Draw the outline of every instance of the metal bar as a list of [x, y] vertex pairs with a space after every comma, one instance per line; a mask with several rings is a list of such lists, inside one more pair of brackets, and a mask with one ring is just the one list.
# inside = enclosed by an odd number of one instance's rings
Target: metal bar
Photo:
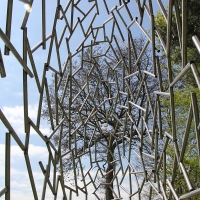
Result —
[[193, 35], [195, 36], [192, 36], [192, 39], [196, 47], [200, 54], [200, 43], [199, 39], [197, 35]]
[[35, 200], [38, 200], [38, 197], [36, 189], [34, 180], [31, 166], [28, 154], [29, 153], [25, 151], [24, 154], [25, 159], [27, 167], [27, 170], [28, 172], [31, 185], [33, 194]]
[[[24, 126], [25, 134], [26, 132], [28, 135], [29, 130], [28, 132], [29, 127], [28, 120], [28, 89], [27, 74], [25, 70], [23, 70], [23, 96], [24, 112]], [[27, 66], [27, 29], [26, 27], [23, 31], [23, 59]]]
[[31, 49], [30, 50], [30, 45], [27, 37], [27, 50], [29, 57], [30, 62], [31, 64], [34, 76], [38, 89], [39, 93], [41, 92], [40, 83], [38, 76], [38, 75], [35, 64]]
[[179, 76], [175, 76], [177, 77], [173, 80], [174, 81], [170, 83], [170, 87], [173, 87], [186, 73], [190, 68], [193, 63], [192, 61], [188, 62], [187, 64], [178, 75]]
[[189, 190], [190, 191], [194, 190], [193, 189], [193, 187], [190, 180], [187, 172], [185, 168], [185, 167], [181, 161], [179, 164], [182, 171], [184, 177]]
[[200, 89], [200, 76], [199, 72], [194, 63], [191, 63], [191, 68], [194, 76], [199, 89]]
[[[197, 103], [196, 93], [191, 93], [192, 107], [194, 119], [195, 129], [196, 135], [197, 149], [199, 159], [200, 157], [200, 130], [198, 129], [199, 121], [199, 116], [198, 112], [199, 114]], [[199, 161], [200, 163], [200, 158]]]
[[[7, 3], [7, 12], [6, 25], [6, 29], [5, 34], [7, 37], [9, 41], [11, 38], [11, 30], [12, 18], [13, 4], [13, 0], [8, 0]], [[4, 55], [9, 55], [9, 51], [10, 51], [9, 47], [6, 45], [5, 44]]]
[[150, 37], [144, 28], [139, 24], [137, 20], [135, 21], [137, 25], [138, 25], [141, 30], [145, 35], [148, 39], [148, 41], [152, 43], [152, 41]]
[[173, 195], [176, 200], [180, 200], [179, 199], [170, 181], [167, 179], [167, 183], [170, 189], [173, 194]]
[[[6, 192], [4, 189], [5, 193], [5, 200], [10, 200], [11, 187], [10, 185], [11, 175], [10, 170], [11, 170], [10, 166], [11, 167], [10, 163], [11, 159], [10, 161], [11, 151], [10, 153], [11, 148], [10, 145], [11, 147], [10, 143], [11, 145], [10, 138], [10, 133], [6, 133], [5, 149], [5, 178]], [[2, 192], [1, 190], [0, 194]]]
[[189, 133], [191, 125], [193, 113], [192, 112], [192, 104], [191, 102], [188, 115], [186, 124], [185, 131], [183, 138], [182, 146], [180, 156], [180, 162], [183, 162], [184, 154], [186, 150], [186, 148], [188, 141]]
[[188, 4], [188, 0], [182, 0], [182, 52], [181, 50], [182, 56], [182, 66], [185, 66], [187, 62], [187, 14], [188, 10], [187, 9], [188, 5], [186, 4]]
[[0, 48], [0, 74], [2, 78], [5, 78], [6, 77], [6, 73], [4, 64], [2, 55], [1, 50]]
[[42, 43], [43, 49], [46, 49], [46, 2], [45, 1], [47, 0], [42, 0]]
[[180, 196], [179, 199], [181, 200], [190, 198], [199, 194], [200, 194], [200, 189], [195, 189], [197, 190], [190, 191], [190, 192]]
[[180, 47], [181, 50], [182, 48], [182, 38], [181, 40], [182, 36], [181, 23], [181, 21], [180, 14], [178, 2], [179, 1], [175, 0], [174, 3], [175, 12], [176, 22], [178, 34], [179, 41]]
[[46, 65], [47, 67], [46, 62], [44, 65], [42, 78], [41, 87], [40, 86], [41, 90], [40, 95], [38, 108], [37, 121], [37, 126], [39, 130], [40, 123], [41, 113], [42, 105], [43, 95], [44, 87], [46, 72]]
[[[26, 11], [25, 15], [24, 16], [23, 23], [22, 21], [21, 29], [24, 29], [26, 26], [29, 16], [30, 12]], [[30, 9], [31, 9], [33, 2], [33, 0], [30, 0], [29, 5]]]
[[145, 112], [146, 112], [146, 110], [140, 106], [130, 101], [129, 102], [129, 103], [140, 109]]
[[170, 56], [171, 40], [171, 35], [172, 19], [172, 0], [169, 0], [168, 3], [168, 17], [166, 21], [167, 21], [167, 35], [166, 50], [166, 54], [168, 58]]
[[48, 104], [48, 108], [50, 119], [51, 126], [52, 130], [54, 130], [54, 126], [53, 119], [52, 111], [50, 98], [48, 86], [47, 79], [45, 76], [45, 85], [46, 95], [46, 99]]
[[[43, 41], [40, 42], [31, 49], [31, 51], [32, 53], [36, 51], [41, 45], [42, 47]], [[50, 39], [51, 38], [53, 38], [53, 35], [50, 35], [46, 37], [45, 40], [46, 41]]]

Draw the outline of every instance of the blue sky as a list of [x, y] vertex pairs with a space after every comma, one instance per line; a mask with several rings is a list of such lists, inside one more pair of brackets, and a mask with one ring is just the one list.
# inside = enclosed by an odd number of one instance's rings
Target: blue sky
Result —
[[[0, 38], [0, 47], [2, 54], [6, 72], [6, 78], [0, 78], [0, 108], [15, 130], [22, 141], [24, 141], [25, 137], [23, 127], [23, 97], [22, 68], [12, 53], [8, 56], [3, 55], [4, 49], [4, 43]], [[12, 200], [19, 199], [29, 200], [33, 199], [26, 169], [23, 153], [17, 146], [12, 138], [11, 157], [11, 182]], [[44, 143], [36, 133], [31, 129], [30, 148], [29, 152], [39, 198], [41, 197], [42, 186], [44, 177], [39, 167], [38, 161], [42, 160], [45, 167], [47, 160], [47, 151]], [[12, 26], [11, 41], [12, 43], [20, 54], [22, 57], [22, 30], [20, 29], [25, 12], [24, 3], [17, 0], [13, 0], [13, 7]], [[31, 48], [33, 47], [42, 40], [41, 7], [41, 1], [35, 0], [30, 15], [27, 25], [28, 31], [28, 36]], [[39, 99], [39, 95], [34, 78], [28, 77], [29, 116], [35, 123], [37, 116], [37, 108]], [[48, 53], [49, 41], [47, 41], [47, 47], [45, 51], [40, 47], [37, 51], [33, 53], [35, 63], [40, 81], [41, 81], [44, 63], [46, 62]], [[4, 186], [4, 145], [6, 129], [0, 121], [0, 191]], [[47, 22], [46, 31], [47, 36], [51, 34], [55, 10], [57, 1], [46, 1], [46, 18]], [[70, 47], [73, 54], [83, 38], [83, 35], [79, 26], [70, 40]], [[7, 0], [1, 0], [0, 7], [0, 28], [5, 31]], [[106, 12], [103, 4], [103, 0], [101, 0], [99, 8], [100, 12], [104, 15], [97, 16], [94, 25], [99, 26], [110, 17]], [[65, 43], [64, 41], [60, 48], [61, 63], [64, 63], [67, 57], [67, 51]], [[45, 136], [51, 132], [48, 125], [44, 120], [41, 124], [41, 130]], [[90, 6], [93, 5], [93, 2], [89, 3], [88, 0], [81, 0], [81, 9], [86, 12]], [[138, 36], [142, 33], [135, 23], [131, 28], [133, 36]], [[57, 26], [57, 33], [59, 38], [64, 25], [64, 20], [59, 20]], [[135, 2], [131, 1], [131, 10], [134, 18], [135, 17], [139, 16], [138, 11], [135, 5]], [[143, 27], [148, 30], [150, 25], [150, 21], [146, 13], [145, 15]], [[51, 66], [58, 70], [57, 58], [54, 56], [51, 60], [50, 65]], [[86, 28], [90, 22], [95, 11], [95, 10], [88, 16], [88, 20], [83, 23]], [[108, 1], [107, 0], [109, 9], [110, 9], [117, 4], [118, 0]], [[74, 23], [76, 22], [76, 18], [78, 17], [82, 18], [82, 14], [76, 12], [74, 19]], [[124, 17], [129, 25], [130, 21], [126, 13], [122, 11]], [[47, 77], [50, 84], [51, 72], [47, 72]], [[111, 32], [111, 27], [108, 25], [105, 30], [109, 33]], [[60, 1], [64, 8], [67, 1], [61, 0]], [[47, 192], [47, 199], [51, 199], [50, 192]], [[53, 54], [56, 55], [55, 48], [53, 48]], [[70, 18], [70, 13], [67, 13], [67, 18]], [[120, 22], [120, 27], [124, 26], [122, 22]], [[158, 9], [157, 3], [154, 10]], [[102, 39], [100, 34], [98, 40]], [[31, 69], [29, 60], [28, 65]], [[125, 31], [122, 27], [123, 33], [125, 33]], [[116, 35], [120, 37], [118, 32]], [[93, 190], [91, 187], [89, 190]], [[124, 192], [124, 198], [126, 195]], [[65, 37], [69, 34], [67, 33]], [[73, 200], [77, 198], [74, 197]]]

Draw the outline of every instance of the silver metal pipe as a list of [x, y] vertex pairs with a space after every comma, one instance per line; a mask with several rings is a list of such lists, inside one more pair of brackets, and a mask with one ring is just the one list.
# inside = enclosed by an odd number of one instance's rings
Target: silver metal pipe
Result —
[[199, 116], [198, 112], [199, 113], [197, 101], [196, 93], [191, 93], [192, 106], [193, 114], [194, 121], [195, 127], [196, 137], [197, 149], [199, 160], [200, 163], [200, 130], [198, 129], [199, 123]]
[[[22, 21], [21, 29], [24, 29], [26, 26], [29, 16], [30, 12], [26, 11], [25, 15], [24, 16], [23, 23]], [[30, 0], [29, 3], [30, 8], [31, 8], [34, 0]]]
[[192, 119], [193, 115], [192, 110], [192, 104], [191, 102], [189, 110], [186, 124], [185, 131], [183, 138], [181, 151], [180, 156], [180, 162], [183, 162], [184, 156], [185, 150], [186, 152], [186, 148], [188, 141], [189, 133], [191, 126]]
[[[125, 40], [125, 39], [123, 35], [122, 31], [119, 25], [114, 13], [112, 11], [112, 15], [114, 20], [119, 32], [121, 37], [124, 42]], [[114, 38], [116, 38], [115, 35]]]
[[170, 93], [157, 91], [152, 92], [156, 94], [158, 95], [169, 96], [170, 96]]
[[57, 57], [59, 72], [59, 74], [62, 74], [61, 58], [60, 59], [59, 46], [57, 37], [57, 33], [55, 30], [54, 34], [55, 32], [55, 44]]
[[[7, 10], [6, 25], [6, 29], [5, 34], [7, 37], [10, 42], [11, 36], [11, 30], [12, 18], [13, 4], [13, 0], [8, 0], [7, 3]], [[5, 44], [4, 55], [9, 55], [9, 51], [10, 51], [9, 47], [6, 45]]]
[[190, 68], [193, 63], [192, 61], [188, 62], [187, 64], [182, 70], [176, 77], [173, 81], [173, 82], [170, 83], [170, 87], [173, 87], [186, 73]]
[[180, 200], [179, 199], [170, 181], [167, 179], [167, 183], [170, 189], [173, 194], [173, 195], [176, 200]]
[[198, 70], [194, 63], [191, 63], [191, 68], [194, 76], [199, 89], [200, 89], [200, 75]]
[[200, 194], [200, 188], [192, 191], [190, 191], [190, 192], [180, 196], [179, 199], [180, 200], [187, 199], [199, 194]]
[[163, 89], [162, 78], [160, 65], [159, 58], [160, 57], [156, 56], [156, 61], [157, 69], [159, 84], [160, 90], [162, 93]]
[[[10, 200], [11, 189], [10, 185], [11, 187], [10, 183], [11, 177], [11, 165], [10, 163], [11, 159], [10, 161], [11, 153], [11, 148], [10, 133], [6, 133], [5, 149], [5, 183], [7, 191], [5, 193], [5, 200]], [[0, 194], [2, 192], [1, 190]]]
[[51, 129], [54, 130], [54, 126], [53, 119], [52, 111], [50, 98], [48, 86], [47, 79], [45, 76], [45, 85], [46, 95], [48, 107], [49, 116], [50, 116]]
[[145, 52], [147, 47], [148, 47], [150, 41], [148, 40], [142, 50], [135, 63], [134, 66], [136, 66], [140, 60], [142, 56]]
[[7, 187], [3, 188], [0, 192], [0, 197], [7, 193], [8, 192], [8, 188]]
[[146, 36], [148, 39], [148, 41], [152, 43], [152, 41], [150, 37], [144, 28], [139, 24], [137, 20], [135, 21], [136, 23], [142, 31]]
[[192, 36], [192, 39], [196, 47], [200, 54], [200, 41], [197, 35], [193, 35], [195, 36]]
[[178, 34], [179, 41], [180, 49], [182, 49], [182, 41], [181, 37], [182, 39], [181, 21], [179, 8], [178, 1], [174, 1], [174, 5], [175, 11], [176, 22]]
[[[43, 41], [40, 42], [31, 49], [31, 51], [32, 53], [36, 51], [43, 43]], [[51, 35], [48, 35], [45, 39], [45, 41], [49, 40], [49, 39], [54, 37], [54, 36], [50, 34]]]
[[46, 5], [45, 1], [47, 0], [42, 0], [42, 43], [43, 49], [46, 49], [46, 6], [45, 3]]
[[123, 4], [126, 10], [128, 15], [129, 15], [130, 19], [133, 20], [132, 14], [131, 13], [128, 7], [126, 2], [124, 1], [126, 0], [122, 0], [123, 2]]
[[56, 132], [60, 126], [61, 126], [65, 119], [65, 116], [60, 122], [53, 130], [53, 131], [48, 138], [51, 139], [51, 138]]
[[33, 174], [30, 162], [29, 157], [27, 152], [24, 152], [25, 161], [26, 161], [27, 170], [28, 172], [31, 185], [33, 194], [35, 200], [38, 200], [38, 197], [35, 185]]
[[38, 76], [38, 75], [35, 64], [34, 60], [30, 46], [28, 38], [27, 39], [27, 50], [29, 58], [32, 68], [34, 76], [36, 83], [39, 93], [41, 92], [40, 82]]
[[30, 4], [30, 0], [18, 0], [26, 4]]
[[163, 16], [165, 19], [166, 22], [167, 20], [167, 13], [163, 4], [161, 0], [157, 0], [157, 1], [162, 12]]
[[187, 21], [188, 5], [188, 0], [182, 0], [182, 8], [181, 6], [182, 10], [182, 39], [181, 37], [182, 41], [182, 50], [181, 48], [182, 52], [181, 50], [182, 58], [182, 66], [184, 67], [186, 65], [187, 61], [187, 23], [188, 25]]
[[179, 164], [180, 167], [186, 182], [187, 186], [188, 186], [188, 190], [191, 191], [193, 190], [193, 187], [190, 180], [187, 172], [185, 168], [185, 167], [181, 161]]
[[165, 190], [163, 186], [162, 181], [159, 181], [161, 190], [164, 198], [164, 200], [168, 200]]
[[6, 77], [6, 73], [4, 64], [2, 55], [1, 50], [0, 48], [0, 74], [2, 78], [5, 78]]
[[170, 55], [171, 41], [171, 37], [172, 21], [172, 0], [169, 0], [168, 3], [168, 16], [166, 21], [167, 23], [167, 35], [166, 50], [166, 56], [169, 57]]
[[146, 112], [146, 110], [140, 106], [130, 101], [128, 101], [129, 103], [142, 110], [145, 112]]
[[153, 77], [155, 78], [158, 77], [154, 74], [145, 70], [143, 70], [144, 73]]
[[[156, 27], [155, 31], [162, 45], [163, 51], [164, 49], [165, 54], [167, 54], [166, 47], [166, 45], [158, 29], [157, 28], [156, 26], [155, 29]], [[157, 56], [156, 55], [156, 57], [157, 57]]]

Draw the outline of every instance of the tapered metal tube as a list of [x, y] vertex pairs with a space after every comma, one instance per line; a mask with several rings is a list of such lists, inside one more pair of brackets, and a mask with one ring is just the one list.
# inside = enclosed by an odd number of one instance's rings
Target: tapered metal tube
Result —
[[192, 35], [192, 39], [195, 45], [199, 52], [200, 54], [200, 41], [198, 37], [196, 36], [198, 35], [194, 35], [193, 37]]

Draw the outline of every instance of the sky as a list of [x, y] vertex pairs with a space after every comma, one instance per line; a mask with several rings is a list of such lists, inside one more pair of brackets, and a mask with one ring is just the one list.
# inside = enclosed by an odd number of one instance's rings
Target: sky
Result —
[[[6, 72], [6, 78], [0, 78], [0, 108], [22, 141], [25, 141], [23, 109], [23, 71], [21, 66], [11, 52], [9, 56], [4, 56], [4, 44], [0, 37], [0, 49], [2, 54]], [[14, 200], [31, 200], [33, 199], [27, 171], [23, 153], [17, 145], [15, 141], [11, 138], [11, 199]], [[31, 129], [30, 145], [29, 154], [33, 173], [35, 180], [39, 198], [41, 197], [42, 188], [43, 186], [44, 177], [37, 162], [42, 161], [44, 166], [47, 164], [48, 154], [45, 144], [35, 132]], [[41, 1], [35, 0], [34, 1], [27, 25], [28, 36], [31, 48], [42, 41], [41, 5]], [[12, 43], [20, 54], [22, 57], [22, 30], [20, 29], [25, 13], [24, 3], [18, 0], [13, 0], [12, 30], [11, 35], [11, 41]], [[39, 96], [35, 79], [28, 77], [28, 90], [29, 116], [34, 123], [37, 118], [37, 112]], [[0, 190], [5, 187], [4, 177], [5, 166], [5, 133], [8, 131], [0, 121]], [[46, 62], [48, 53], [49, 41], [47, 41], [47, 47], [45, 51], [40, 47], [37, 51], [33, 53], [35, 63], [40, 81], [41, 81], [44, 64]], [[51, 34], [57, 0], [53, 0], [51, 1], [46, 1], [46, 34], [47, 36]], [[73, 54], [84, 37], [79, 26], [70, 40], [70, 47]], [[7, 0], [1, 0], [0, 5], [0, 28], [5, 32]], [[99, 8], [100, 12], [104, 14], [96, 17], [94, 24], [98, 26], [105, 22], [109, 17], [104, 8], [103, 4], [103, 0], [98, 0], [101, 1]], [[60, 46], [61, 63], [64, 63], [68, 54], [65, 43], [64, 41]], [[50, 134], [49, 124], [43, 120], [40, 129], [45, 136]], [[83, 11], [87, 11], [93, 2], [89, 3], [88, 0], [81, 0], [80, 4]], [[64, 20], [59, 20], [57, 26], [57, 33], [59, 39], [65, 23]], [[134, 24], [131, 28], [133, 36], [138, 36], [144, 33]], [[143, 25], [147, 31], [150, 25], [150, 21], [146, 13], [144, 17], [145, 21]], [[53, 56], [50, 63], [51, 66], [58, 70], [58, 68], [56, 56]], [[116, 5], [117, 0], [107, 1], [109, 9]], [[94, 13], [93, 11], [83, 25], [86, 27], [88, 26]], [[134, 5], [131, 9], [134, 18], [138, 16], [138, 11]], [[51, 74], [50, 70], [47, 74], [47, 78], [49, 83], [51, 82]], [[46, 197], [47, 200], [53, 199], [49, 190]], [[112, 32], [108, 22], [106, 29], [107, 33]], [[67, 0], [60, 0], [61, 5], [65, 7]], [[82, 15], [77, 12], [73, 18], [82, 17]], [[123, 12], [124, 19], [128, 18], [127, 14]], [[73, 197], [73, 200], [80, 199], [81, 196], [77, 197]], [[154, 2], [156, 11], [158, 9], [158, 5]], [[56, 55], [55, 49], [54, 47], [52, 55]], [[100, 35], [99, 33], [98, 40], [102, 39], [101, 33]], [[93, 188], [89, 186], [89, 191], [93, 191]], [[67, 18], [70, 18], [70, 13], [67, 13]], [[123, 27], [122, 21], [119, 27]], [[125, 200], [127, 195], [123, 193]], [[89, 199], [95, 199], [93, 196]], [[28, 59], [28, 67], [30, 63]], [[4, 196], [0, 198], [4, 200]]]

